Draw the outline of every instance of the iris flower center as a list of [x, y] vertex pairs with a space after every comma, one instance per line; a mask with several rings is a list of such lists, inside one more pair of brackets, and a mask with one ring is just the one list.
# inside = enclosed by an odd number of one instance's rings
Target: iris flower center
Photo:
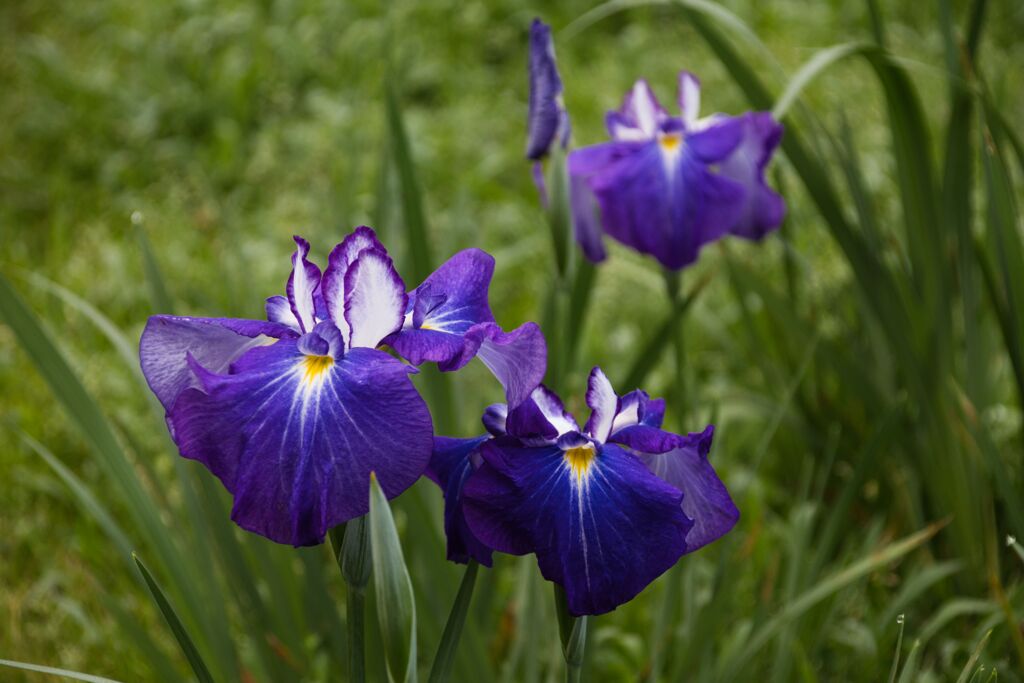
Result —
[[659, 143], [665, 152], [673, 152], [677, 150], [681, 144], [682, 140], [681, 134], [677, 133], [668, 133], [660, 136]]
[[302, 362], [303, 372], [303, 378], [306, 383], [311, 385], [321, 377], [333, 364], [334, 360], [331, 356], [321, 355], [306, 355]]
[[587, 473], [596, 455], [594, 447], [590, 444], [567, 449], [564, 453], [565, 462], [576, 477], [579, 482]]

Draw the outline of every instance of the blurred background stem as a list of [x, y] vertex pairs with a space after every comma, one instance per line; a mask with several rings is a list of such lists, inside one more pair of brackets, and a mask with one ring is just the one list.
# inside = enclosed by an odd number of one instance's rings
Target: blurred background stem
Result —
[[363, 683], [365, 678], [365, 591], [371, 572], [370, 543], [365, 516], [350, 521], [346, 524], [336, 527], [329, 532], [333, 552], [347, 588], [346, 597], [346, 627], [348, 639], [348, 656], [349, 680], [353, 683]]

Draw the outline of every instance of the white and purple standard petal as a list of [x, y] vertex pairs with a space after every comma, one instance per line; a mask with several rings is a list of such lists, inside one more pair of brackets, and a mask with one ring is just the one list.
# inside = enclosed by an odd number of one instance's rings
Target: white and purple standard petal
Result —
[[316, 324], [316, 308], [314, 296], [320, 285], [320, 269], [307, 259], [310, 248], [309, 242], [298, 236], [294, 236], [296, 250], [292, 257], [293, 269], [287, 283], [287, 297], [293, 314], [297, 321], [302, 332], [310, 332]]
[[473, 559], [487, 567], [492, 566], [491, 549], [476, 538], [467, 525], [463, 510], [462, 493], [464, 484], [480, 463], [479, 447], [491, 437], [484, 436], [476, 438], [464, 439], [442, 437], [435, 437], [433, 451], [426, 475], [440, 487], [444, 496], [444, 522], [447, 541], [447, 560], [464, 564]]
[[646, 80], [641, 79], [637, 81], [626, 97], [620, 110], [607, 114], [606, 121], [609, 133], [615, 141], [646, 141], [653, 140], [661, 130], [664, 123], [671, 118], [660, 104]]
[[511, 437], [501, 437], [485, 443], [481, 450], [484, 462], [463, 487], [463, 504], [469, 528], [480, 541], [494, 549], [515, 554], [535, 553], [543, 576], [565, 588], [572, 615], [602, 614], [630, 600], [677, 561], [687, 548], [685, 538], [693, 523], [682, 513], [680, 491], [653, 475], [636, 457], [613, 445], [597, 446], [587, 443], [564, 450], [555, 445], [527, 448]]
[[647, 393], [639, 389], [631, 392], [621, 397], [619, 410], [615, 417], [612, 427], [612, 434], [625, 427], [640, 424], [660, 428], [664, 417], [665, 407], [665, 399], [651, 399]]
[[599, 443], [604, 443], [611, 433], [614, 420], [619, 412], [619, 399], [605, 373], [598, 367], [594, 367], [590, 373], [586, 395], [586, 402], [592, 411], [591, 415], [586, 424], [585, 431]]
[[375, 249], [367, 249], [360, 252], [347, 268], [344, 280], [344, 317], [350, 331], [348, 344], [350, 348], [364, 347], [374, 348], [387, 337], [401, 328], [407, 303], [404, 283], [397, 273], [389, 256], [385, 252]]
[[692, 129], [698, 119], [700, 107], [700, 81], [693, 73], [684, 70], [679, 73], [677, 98], [679, 107], [682, 114], [682, 120], [686, 129]]
[[546, 156], [556, 141], [564, 147], [567, 143], [570, 130], [569, 119], [562, 100], [563, 85], [558, 73], [550, 27], [537, 19], [533, 19], [530, 30], [529, 53], [529, 91], [526, 157], [531, 160], [539, 160]]
[[351, 333], [345, 315], [345, 276], [352, 262], [365, 250], [376, 250], [386, 254], [386, 250], [377, 238], [375, 232], [367, 226], [359, 226], [331, 251], [326, 269], [322, 278], [321, 289], [326, 314], [338, 327], [347, 341]]
[[532, 444], [541, 443], [555, 443], [560, 436], [568, 433], [580, 431], [576, 420], [565, 408], [560, 398], [544, 385], [539, 385], [531, 394], [528, 400], [508, 412], [505, 427], [508, 434]]
[[287, 326], [297, 332], [301, 333], [299, 322], [294, 313], [288, 300], [285, 296], [276, 295], [266, 299], [265, 308], [267, 320], [274, 323], [279, 323]]
[[695, 522], [686, 538], [687, 552], [692, 552], [716, 540], [732, 529], [739, 519], [739, 513], [726, 488], [715, 472], [708, 459], [714, 428], [709, 425], [703, 432], [681, 437], [677, 447], [662, 453], [637, 453], [653, 473], [682, 492], [682, 511]]
[[214, 373], [193, 361], [192, 367], [202, 386], [183, 390], [168, 415], [168, 425], [183, 456], [203, 462], [234, 496], [232, 519], [240, 526], [278, 542], [297, 546], [321, 543], [328, 529], [368, 512], [369, 477], [373, 471], [389, 499], [399, 494], [418, 479], [429, 463], [432, 446], [432, 427], [428, 409], [407, 376], [412, 369], [383, 352], [359, 347], [337, 357], [328, 354], [340, 344], [340, 333], [327, 321], [299, 340], [292, 338], [251, 350], [233, 363], [228, 374]]
[[268, 344], [279, 338], [295, 336], [295, 332], [287, 326], [279, 323], [240, 319], [202, 318], [162, 315], [150, 317], [142, 334], [139, 348], [141, 368], [148, 384], [166, 410], [170, 409], [181, 392], [197, 382], [186, 360], [190, 355], [213, 372], [226, 372], [231, 364], [251, 348]]
[[740, 214], [729, 233], [749, 239], [759, 240], [781, 224], [786, 210], [785, 203], [781, 196], [768, 186], [764, 177], [764, 171], [780, 142], [784, 129], [769, 112], [751, 112], [739, 118], [742, 128], [742, 138], [731, 154], [719, 164], [719, 174], [744, 186], [745, 194]]

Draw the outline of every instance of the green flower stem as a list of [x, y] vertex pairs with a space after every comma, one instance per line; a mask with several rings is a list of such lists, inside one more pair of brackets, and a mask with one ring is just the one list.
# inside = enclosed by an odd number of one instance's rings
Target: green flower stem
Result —
[[553, 583], [555, 605], [563, 654], [566, 662], [566, 674], [565, 679], [567, 683], [580, 683], [585, 655], [586, 634], [588, 623], [588, 616], [574, 617], [569, 612], [564, 588]]
[[479, 565], [475, 560], [469, 559], [458, 592], [447, 621], [429, 676], [429, 683], [442, 683], [448, 679], [455, 654], [466, 619], [477, 577]]
[[349, 682], [354, 683], [365, 683], [365, 593], [371, 571], [370, 543], [365, 515], [333, 529], [328, 533], [336, 560], [347, 587], [346, 600]]
[[682, 271], [672, 271], [665, 269], [664, 274], [667, 291], [673, 311], [679, 311], [678, 316], [671, 324], [675, 371], [673, 401], [679, 429], [684, 431], [688, 410], [688, 392], [687, 394], [685, 339], [683, 323], [684, 319], [682, 301]]

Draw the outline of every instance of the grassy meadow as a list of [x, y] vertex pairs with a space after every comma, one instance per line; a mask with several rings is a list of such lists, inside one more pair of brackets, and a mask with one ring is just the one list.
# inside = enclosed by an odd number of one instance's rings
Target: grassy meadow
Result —
[[[525, 159], [527, 29], [534, 15], [552, 24], [576, 146], [604, 141], [604, 118], [638, 77], [647, 78], [667, 106], [683, 67], [702, 77], [704, 111], [775, 110], [787, 129], [769, 176], [790, 207], [782, 229], [759, 244], [726, 239], [682, 274], [688, 306], [673, 310], [656, 263], [617, 245], [598, 268], [587, 315], [556, 328], [579, 347], [560, 381], [578, 418], [588, 371], [599, 363], [623, 393], [637, 385], [669, 400], [667, 426], [679, 432], [718, 426], [711, 458], [743, 514], [733, 533], [682, 561], [629, 604], [590, 621], [584, 681], [1024, 681], [1024, 549], [1007, 538], [1024, 534], [1024, 124], [1024, 5], [1011, 0], [917, 3], [898, 0], [556, 3], [438, 1], [210, 0], [0, 3], [0, 657], [128, 681], [187, 681], [193, 673], [131, 558], [135, 550], [167, 594], [216, 681], [344, 681], [345, 590], [328, 546], [293, 550], [239, 530], [229, 520], [230, 498], [205, 468], [178, 457], [136, 361], [138, 336], [150, 313], [261, 318], [264, 298], [284, 291], [294, 233], [310, 239], [318, 262], [357, 224], [372, 225], [415, 286], [418, 261], [436, 266], [457, 250], [478, 245], [497, 259], [490, 304], [505, 329], [550, 315], [554, 267], [548, 227]], [[452, 681], [560, 681], [562, 661], [550, 593], [532, 558], [497, 555], [494, 570], [481, 570]], [[415, 594], [420, 674], [425, 680], [463, 570], [445, 561], [440, 490], [425, 479], [391, 503]], [[479, 362], [452, 376], [427, 371], [415, 379], [431, 403], [438, 434], [476, 436], [482, 408], [501, 399], [500, 388]], [[368, 680], [387, 680], [370, 599]], [[45, 681], [46, 675], [0, 668], [1, 681]], [[672, 334], [683, 335], [684, 354], [672, 349]]]

